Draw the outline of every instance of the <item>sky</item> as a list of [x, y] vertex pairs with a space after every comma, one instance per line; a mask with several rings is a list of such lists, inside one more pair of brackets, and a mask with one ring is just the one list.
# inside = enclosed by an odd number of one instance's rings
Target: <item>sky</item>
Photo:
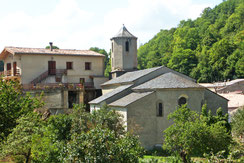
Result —
[[196, 19], [206, 7], [214, 7], [223, 1], [221, 0], [0, 0], [0, 52], [6, 46], [41, 48], [46, 47], [50, 42], [62, 49], [78, 49], [85, 50], [91, 47], [98, 47], [109, 51], [111, 46], [110, 39], [117, 34], [123, 23], [129, 31], [138, 38], [138, 46], [147, 42], [162, 29], [169, 29], [178, 25], [181, 20]]

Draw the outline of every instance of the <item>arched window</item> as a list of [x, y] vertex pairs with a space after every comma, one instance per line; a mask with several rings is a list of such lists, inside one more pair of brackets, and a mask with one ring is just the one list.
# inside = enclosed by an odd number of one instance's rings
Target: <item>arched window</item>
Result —
[[180, 106], [186, 104], [187, 103], [187, 99], [184, 97], [180, 97], [178, 101], [178, 105]]
[[129, 52], [129, 41], [126, 41], [125, 44], [126, 48], [126, 52]]
[[157, 116], [162, 117], [163, 115], [163, 104], [160, 100], [158, 103], [157, 101]]

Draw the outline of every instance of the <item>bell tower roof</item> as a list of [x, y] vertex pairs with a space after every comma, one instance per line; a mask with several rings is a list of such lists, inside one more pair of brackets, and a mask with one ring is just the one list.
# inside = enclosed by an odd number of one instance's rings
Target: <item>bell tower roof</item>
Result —
[[119, 38], [136, 38], [137, 40], [137, 37], [136, 37], [130, 33], [124, 25], [123, 23], [123, 25], [119, 32], [113, 37], [110, 39]]

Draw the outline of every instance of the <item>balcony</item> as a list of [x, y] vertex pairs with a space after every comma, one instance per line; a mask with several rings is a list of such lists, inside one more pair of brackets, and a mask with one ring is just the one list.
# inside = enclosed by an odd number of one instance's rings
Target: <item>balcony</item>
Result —
[[94, 88], [94, 83], [92, 82], [85, 82], [84, 84], [78, 83], [49, 83], [41, 84], [43, 83], [33, 84], [22, 84], [23, 91], [24, 90], [26, 91], [31, 90], [53, 90], [58, 89], [75, 90], [80, 90], [90, 88]]
[[0, 77], [3, 77], [3, 79], [8, 79], [6, 80], [11, 79], [18, 79], [19, 81], [20, 77], [20, 69], [17, 69], [13, 71], [11, 70], [4, 71], [0, 72]]

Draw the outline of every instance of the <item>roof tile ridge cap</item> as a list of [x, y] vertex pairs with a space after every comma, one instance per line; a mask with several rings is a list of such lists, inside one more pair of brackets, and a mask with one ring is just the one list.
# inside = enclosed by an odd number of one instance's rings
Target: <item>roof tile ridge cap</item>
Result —
[[15, 52], [10, 48], [17, 48], [12, 46], [11, 46], [8, 46], [4, 47], [4, 48], [3, 52], [4, 50], [10, 53], [15, 54]]

